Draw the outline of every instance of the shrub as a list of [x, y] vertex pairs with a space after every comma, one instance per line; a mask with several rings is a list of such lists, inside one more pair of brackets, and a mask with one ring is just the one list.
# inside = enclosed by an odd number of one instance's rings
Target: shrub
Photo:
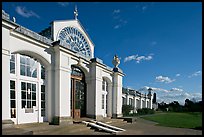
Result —
[[141, 108], [143, 109], [138, 109], [137, 111], [138, 115], [143, 115], [150, 114], [154, 114], [156, 112], [152, 109], [148, 108]]
[[123, 116], [129, 116], [130, 115], [130, 111], [134, 109], [133, 108], [131, 105], [124, 105], [123, 104], [122, 109]]
[[57, 116], [53, 117], [52, 122], [49, 124], [54, 125], [59, 125], [59, 118], [60, 117]]

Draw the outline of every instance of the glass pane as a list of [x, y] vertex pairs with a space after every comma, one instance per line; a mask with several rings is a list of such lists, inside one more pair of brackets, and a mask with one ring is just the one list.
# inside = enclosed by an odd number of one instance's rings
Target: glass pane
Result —
[[45, 94], [43, 93], [41, 93], [41, 100], [45, 100]]
[[10, 73], [16, 74], [15, 73], [15, 63], [11, 62], [10, 63]]
[[35, 106], [36, 106], [36, 101], [32, 101], [32, 107]]
[[27, 57], [26, 57], [25, 61], [26, 59], [26, 64], [29, 65], [30, 65], [30, 61], [31, 59]]
[[36, 93], [34, 92], [32, 92], [32, 100], [36, 100]]
[[106, 80], [106, 90], [108, 93], [108, 84]]
[[25, 82], [21, 82], [21, 90], [26, 90], [26, 83]]
[[27, 102], [27, 108], [31, 108], [31, 101], [29, 99]]
[[75, 109], [80, 109], [80, 102], [79, 101], [75, 101]]
[[11, 90], [10, 95], [10, 99], [15, 99], [15, 91], [13, 90]]
[[26, 101], [24, 100], [22, 100], [22, 108], [25, 108], [26, 104]]
[[11, 117], [12, 118], [16, 118], [16, 109], [12, 108], [10, 109]]
[[41, 92], [45, 92], [45, 85], [41, 85]]
[[31, 77], [31, 70], [30, 66], [28, 66], [26, 67], [27, 71], [27, 76]]
[[12, 81], [11, 79], [10, 84], [10, 89], [15, 89], [15, 81]]
[[34, 91], [35, 93], [36, 89], [36, 84], [32, 84], [32, 91]]
[[105, 88], [105, 81], [103, 79], [102, 85], [102, 89], [104, 92]]
[[15, 62], [15, 55], [12, 54], [11, 57], [10, 61]]
[[41, 116], [45, 116], [45, 109], [41, 109]]
[[26, 72], [25, 74], [25, 66], [24, 65], [20, 65], [20, 74], [24, 76], [25, 76]]
[[41, 101], [41, 108], [45, 108], [45, 102], [43, 101]]
[[104, 109], [104, 94], [102, 94], [102, 109]]
[[32, 77], [37, 78], [37, 70], [36, 68], [33, 72], [32, 70]]
[[26, 92], [22, 91], [21, 93], [22, 95], [21, 94], [21, 99], [26, 99]]
[[16, 108], [15, 101], [16, 100], [11, 100], [10, 104], [11, 102], [11, 108]]
[[45, 70], [43, 66], [41, 66], [41, 79], [45, 79]]
[[31, 92], [27, 92], [27, 99], [31, 99]]
[[31, 92], [31, 83], [27, 83], [27, 91], [30, 89]]
[[21, 64], [25, 64], [25, 57], [24, 56], [20, 56], [20, 62]]

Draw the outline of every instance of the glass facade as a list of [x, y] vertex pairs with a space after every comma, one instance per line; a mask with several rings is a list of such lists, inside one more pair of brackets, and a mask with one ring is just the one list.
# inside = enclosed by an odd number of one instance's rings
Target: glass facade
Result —
[[45, 116], [45, 85], [41, 85], [41, 116]]
[[21, 107], [24, 108], [33, 108], [33, 106], [36, 106], [36, 84], [31, 83], [27, 82], [21, 82], [21, 99], [22, 103]]
[[16, 118], [16, 96], [15, 93], [16, 95], [15, 88], [15, 81], [11, 80], [10, 81], [10, 108], [11, 118]]
[[[20, 106], [18, 106], [22, 109], [25, 109], [25, 113], [32, 113], [34, 112], [33, 108], [38, 106], [37, 103], [39, 99], [37, 98], [37, 94], [41, 94], [41, 115], [45, 117], [45, 85], [43, 84], [45, 79], [45, 67], [38, 62], [33, 58], [32, 57], [21, 54], [11, 54], [10, 59], [10, 74], [17, 74], [15, 75], [11, 75], [12, 79], [16, 79], [16, 81], [12, 80], [10, 80], [10, 101], [11, 107], [10, 105], [11, 111], [11, 118], [16, 118], [16, 101], [17, 95], [15, 91], [15, 86], [16, 82], [20, 84], [20, 89], [16, 89], [18, 91], [20, 91], [20, 98], [19, 96]], [[19, 75], [21, 76], [19, 82], [18, 81], [17, 76]], [[41, 86], [40, 91], [38, 90], [37, 86]], [[19, 70], [15, 69], [19, 67]], [[38, 75], [38, 72], [40, 72], [40, 75]], [[40, 77], [39, 79], [37, 78]]]
[[15, 74], [15, 67], [16, 69], [15, 64], [16, 66], [15, 59], [15, 55], [13, 54], [11, 54], [10, 61], [10, 73]]

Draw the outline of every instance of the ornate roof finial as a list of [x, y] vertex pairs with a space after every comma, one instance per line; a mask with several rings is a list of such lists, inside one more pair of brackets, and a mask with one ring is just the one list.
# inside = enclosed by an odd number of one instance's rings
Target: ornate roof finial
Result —
[[112, 62], [115, 68], [118, 68], [118, 66], [120, 63], [120, 61], [117, 55], [115, 55], [113, 61]]
[[74, 12], [75, 20], [79, 20], [77, 18], [78, 14], [77, 7], [75, 4], [75, 11]]

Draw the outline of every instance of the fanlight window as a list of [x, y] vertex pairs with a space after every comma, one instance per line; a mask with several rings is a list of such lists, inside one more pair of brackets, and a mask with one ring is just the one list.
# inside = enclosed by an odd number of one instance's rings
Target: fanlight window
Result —
[[59, 34], [58, 39], [62, 41], [62, 43], [65, 43], [69, 45], [71, 49], [72, 50], [77, 52], [87, 57], [90, 57], [91, 55], [90, 47], [88, 43], [82, 33], [77, 29], [73, 27], [65, 27], [64, 30], [63, 28]]

